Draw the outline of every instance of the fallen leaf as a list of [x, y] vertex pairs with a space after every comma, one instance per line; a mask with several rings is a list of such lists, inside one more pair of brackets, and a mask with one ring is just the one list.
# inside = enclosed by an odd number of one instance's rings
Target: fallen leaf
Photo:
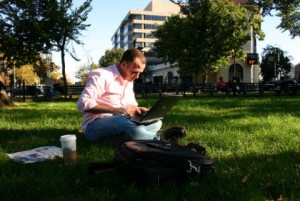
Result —
[[242, 180], [242, 183], [245, 183], [249, 180], [250, 174], [248, 174], [244, 176]]

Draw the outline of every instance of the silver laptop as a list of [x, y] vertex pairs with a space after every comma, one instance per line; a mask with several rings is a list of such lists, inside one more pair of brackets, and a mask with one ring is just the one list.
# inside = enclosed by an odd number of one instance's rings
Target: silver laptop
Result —
[[162, 119], [164, 119], [163, 118], [167, 112], [169, 112], [174, 105], [182, 98], [182, 95], [171, 95], [163, 94], [157, 101], [150, 109], [146, 114], [142, 115], [136, 115], [132, 117], [131, 118], [132, 121], [138, 124], [150, 124]]

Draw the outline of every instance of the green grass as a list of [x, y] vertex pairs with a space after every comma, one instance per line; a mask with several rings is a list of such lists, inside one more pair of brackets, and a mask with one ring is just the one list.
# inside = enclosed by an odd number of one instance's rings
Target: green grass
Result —
[[[222, 98], [218, 96], [212, 98], [199, 96], [195, 97], [188, 96], [179, 102], [165, 118], [163, 128], [179, 125], [185, 126], [189, 135], [180, 142], [184, 144], [190, 142], [202, 143], [206, 148], [208, 154], [215, 162], [216, 174], [208, 177], [194, 179], [180, 185], [171, 183], [152, 186], [142, 190], [127, 182], [115, 170], [93, 176], [86, 175], [86, 170], [90, 162], [108, 162], [112, 160], [114, 155], [114, 147], [108, 140], [94, 145], [86, 141], [80, 130], [82, 115], [77, 111], [75, 101], [63, 102], [34, 102], [18, 103], [20, 107], [0, 109], [0, 201], [27, 200], [51, 201], [55, 200], [106, 201], [110, 200], [131, 201], [147, 200], [152, 201], [182, 201], [207, 200], [216, 201], [223, 200], [234, 201], [269, 201], [273, 200], [300, 201], [300, 119], [299, 96], [292, 97], [288, 96], [253, 97], [249, 98], [236, 97]], [[6, 154], [50, 145], [60, 146], [59, 137], [65, 134], [76, 134], [78, 155], [77, 163], [73, 165], [65, 165], [58, 161], [49, 161], [32, 164], [19, 164], [9, 160]], [[148, 99], [139, 99], [140, 105], [149, 106], [155, 102], [157, 96], [149, 96]]]

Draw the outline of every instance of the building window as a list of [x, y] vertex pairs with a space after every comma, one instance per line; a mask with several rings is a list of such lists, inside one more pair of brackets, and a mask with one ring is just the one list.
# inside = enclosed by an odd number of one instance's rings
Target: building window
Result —
[[234, 77], [234, 79], [239, 79], [237, 80], [243, 79], [243, 70], [242, 66], [236, 63], [234, 64], [232, 64], [229, 69], [229, 78], [231, 81]]
[[145, 15], [145, 20], [160, 21], [165, 21], [166, 17], [164, 16], [150, 15]]
[[123, 48], [125, 49], [129, 49], [133, 48], [133, 45], [132, 44], [128, 44], [127, 47], [129, 48]]
[[133, 36], [133, 38], [143, 38], [142, 35], [142, 33], [134, 33]]
[[136, 14], [138, 15], [134, 15], [134, 19], [138, 20], [142, 20], [142, 15]]
[[143, 47], [143, 43], [141, 42], [135, 42], [135, 47]]
[[145, 33], [145, 38], [155, 38], [155, 36], [151, 33]]
[[154, 24], [144, 24], [144, 29], [156, 29], [156, 28]]
[[145, 47], [152, 47], [153, 45], [153, 43], [149, 42], [145, 42]]
[[128, 18], [127, 18], [126, 22], [129, 23], [131, 23], [133, 21], [131, 17], [130, 17]]
[[128, 34], [127, 33], [132, 31], [132, 26], [129, 26], [124, 29], [124, 34]]
[[134, 29], [142, 29], [142, 24], [134, 24], [133, 27], [134, 25]]
[[123, 41], [125, 43], [129, 42], [127, 41], [131, 39], [129, 39], [130, 34], [129, 36], [125, 36], [125, 38], [123, 35], [123, 39], [120, 41]]

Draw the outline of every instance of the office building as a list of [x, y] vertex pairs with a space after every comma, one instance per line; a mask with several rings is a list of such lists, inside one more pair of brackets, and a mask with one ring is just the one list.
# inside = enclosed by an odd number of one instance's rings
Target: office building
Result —
[[151, 50], [156, 39], [156, 38], [150, 33], [156, 29], [156, 25], [161, 25], [170, 17], [174, 14], [179, 14], [180, 10], [179, 6], [169, 1], [152, 0], [147, 6], [144, 10], [130, 10], [123, 20], [118, 28], [114, 34], [112, 38], [112, 44], [114, 49], [124, 48], [126, 50], [132, 48], [140, 48], [145, 53], [147, 57], [148, 65], [156, 64], [161, 62], [161, 60], [157, 59]]
[[[150, 33], [156, 29], [156, 25], [161, 25], [166, 20], [174, 14], [179, 14], [181, 10], [179, 6], [169, 1], [155, 0], [151, 0], [144, 10], [130, 10], [124, 18], [111, 39], [112, 43], [114, 49], [124, 48], [126, 50], [132, 48], [140, 48], [145, 54], [147, 58], [147, 66], [145, 70], [146, 76], [145, 80], [154, 83], [162, 83], [177, 84], [182, 82], [178, 73], [178, 67], [174, 67], [167, 63], [164, 63], [162, 59], [157, 58], [152, 50], [153, 44], [157, 39]], [[238, 61], [237, 62], [233, 55], [231, 65], [220, 68], [218, 72], [210, 73], [206, 75], [205, 82], [216, 82], [221, 75], [225, 81], [229, 81], [233, 76], [240, 77], [245, 82], [253, 83], [259, 81], [259, 68], [257, 64], [253, 65], [250, 65], [245, 62]], [[244, 51], [247, 53], [256, 53], [256, 40], [251, 31], [251, 41], [244, 45]], [[235, 3], [239, 3], [242, 5], [247, 6], [248, 0], [231, 0]], [[200, 76], [192, 81], [199, 80], [201, 83], [203, 75], [198, 75]]]

